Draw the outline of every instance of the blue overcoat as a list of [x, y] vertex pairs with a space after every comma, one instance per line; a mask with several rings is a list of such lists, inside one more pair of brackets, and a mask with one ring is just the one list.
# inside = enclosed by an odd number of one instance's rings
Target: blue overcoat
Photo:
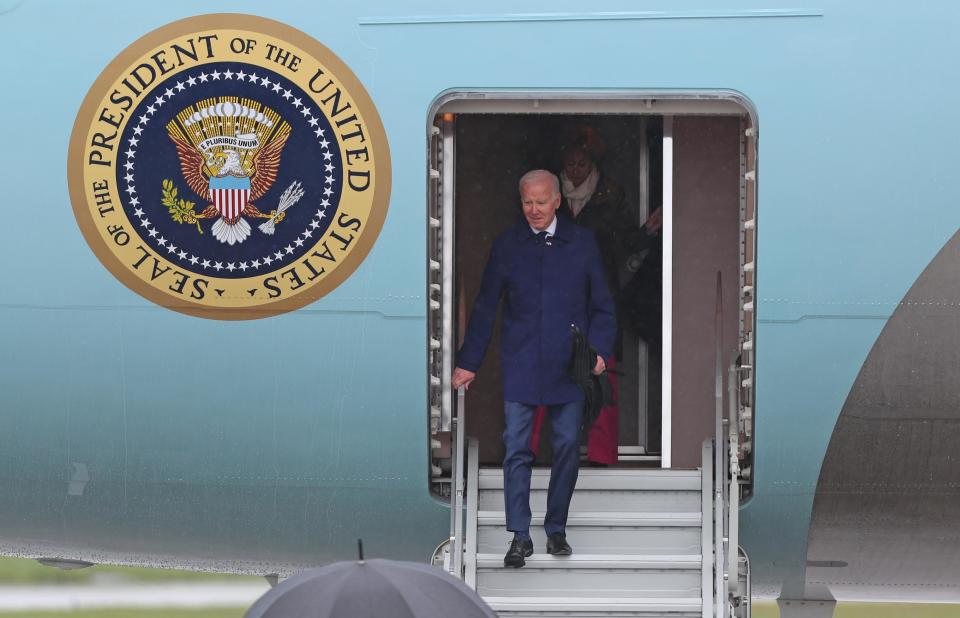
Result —
[[501, 342], [502, 375], [505, 400], [532, 404], [556, 404], [582, 400], [583, 394], [567, 372], [572, 349], [571, 325], [575, 324], [586, 334], [591, 345], [604, 359], [609, 359], [613, 351], [616, 326], [613, 302], [597, 244], [591, 232], [560, 215], [554, 236], [545, 242], [536, 236], [525, 219], [495, 238], [472, 312], [463, 344], [457, 356], [457, 366], [474, 372], [478, 370], [491, 338], [500, 299], [504, 301]]

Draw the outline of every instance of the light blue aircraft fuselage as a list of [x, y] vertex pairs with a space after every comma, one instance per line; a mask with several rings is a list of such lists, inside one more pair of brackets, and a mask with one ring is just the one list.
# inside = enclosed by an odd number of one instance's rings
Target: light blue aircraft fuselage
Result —
[[[516, 3], [493, 1], [480, 4], [210, 1], [142, 3], [0, 0], [0, 103], [5, 131], [0, 159], [7, 217], [0, 231], [0, 262], [7, 266], [0, 291], [0, 551], [7, 554], [256, 573], [279, 573], [352, 556], [359, 537], [371, 555], [424, 561], [448, 534], [449, 506], [429, 493], [426, 252], [427, 127], [437, 100], [448, 92], [735, 92], [754, 108], [758, 125], [756, 381], [753, 496], [741, 509], [741, 539], [751, 561], [756, 595], [802, 597], [816, 586], [854, 582], [869, 595], [893, 583], [899, 598], [956, 598], [960, 581], [947, 564], [960, 545], [948, 522], [959, 502], [953, 434], [957, 419], [958, 249], [957, 121], [960, 9], [944, 3], [914, 6], [898, 2], [829, 2], [807, 6], [776, 2], [718, 8], [691, 2]], [[324, 44], [354, 71], [377, 107], [388, 139], [392, 170], [391, 198], [383, 229], [362, 265], [334, 291], [298, 310], [265, 319], [220, 322], [174, 312], [136, 295], [102, 267], [77, 227], [67, 186], [65, 158], [78, 108], [97, 76], [127, 45], [160, 26], [201, 13], [247, 13], [289, 24]]]

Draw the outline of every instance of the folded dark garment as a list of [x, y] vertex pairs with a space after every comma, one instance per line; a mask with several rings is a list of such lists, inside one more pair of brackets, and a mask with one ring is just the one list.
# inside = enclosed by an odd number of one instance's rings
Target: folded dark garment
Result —
[[572, 349], [569, 367], [569, 372], [572, 378], [584, 394], [585, 400], [584, 404], [583, 427], [588, 428], [597, 419], [603, 407], [612, 404], [612, 391], [606, 370], [598, 376], [593, 374], [593, 369], [596, 365], [598, 354], [589, 344], [586, 337], [576, 325], [571, 325], [572, 335]]

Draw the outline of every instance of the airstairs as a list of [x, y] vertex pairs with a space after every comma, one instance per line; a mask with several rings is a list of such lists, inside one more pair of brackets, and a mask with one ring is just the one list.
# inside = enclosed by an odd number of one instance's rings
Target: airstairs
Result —
[[[581, 471], [568, 522], [567, 535], [575, 554], [564, 559], [545, 554], [545, 535], [536, 524], [531, 530], [536, 550], [523, 569], [504, 569], [503, 556], [513, 535], [504, 528], [503, 473], [497, 469], [479, 470], [476, 547], [468, 536], [464, 563], [473, 580], [469, 582], [501, 616], [702, 616], [702, 575], [710, 570], [702, 558], [704, 513], [701, 471], [690, 471], [588, 468]], [[531, 490], [531, 508], [534, 522], [543, 520], [550, 469], [535, 470]]]
[[[695, 470], [635, 468], [581, 468], [568, 517], [567, 537], [575, 551], [571, 557], [556, 557], [545, 553], [545, 535], [538, 523], [543, 521], [550, 469], [534, 468], [530, 496], [534, 553], [520, 569], [503, 567], [503, 558], [513, 535], [505, 527], [502, 469], [479, 467], [478, 441], [464, 436], [457, 425], [451, 513], [451, 534], [442, 551], [443, 566], [476, 590], [501, 617], [599, 617], [750, 618], [749, 562], [738, 546], [739, 481], [738, 430], [735, 405], [727, 418], [717, 417], [716, 436], [703, 442], [701, 467]], [[732, 385], [739, 371], [735, 367], [730, 370]]]
[[[458, 394], [452, 422], [451, 535], [437, 550], [445, 568], [474, 588], [501, 617], [597, 617], [750, 618], [750, 564], [738, 545], [738, 521], [740, 490], [740, 395], [749, 369], [736, 360], [728, 369], [725, 390], [719, 341], [715, 387], [715, 435], [703, 442], [701, 464], [696, 470], [636, 468], [581, 468], [568, 517], [567, 538], [575, 551], [571, 557], [557, 557], [546, 554], [543, 523], [550, 469], [534, 468], [530, 496], [534, 553], [520, 569], [503, 567], [503, 557], [513, 536], [505, 526], [502, 468], [480, 468], [478, 442], [467, 434], [462, 388]], [[718, 277], [718, 326], [720, 320]]]
[[477, 467], [478, 442], [468, 439], [461, 560], [459, 565], [451, 558], [457, 544], [453, 538], [446, 566], [472, 586], [501, 617], [565, 616], [572, 617], [626, 616], [687, 618], [749, 616], [748, 568], [744, 555], [729, 551], [737, 536], [730, 533], [723, 487], [715, 491], [718, 476], [712, 439], [703, 445], [703, 465], [699, 470], [582, 468], [568, 518], [567, 535], [575, 554], [561, 559], [545, 553], [545, 533], [536, 523], [543, 520], [550, 472], [548, 468], [534, 468], [530, 500], [534, 524], [531, 529], [535, 552], [521, 569], [505, 568], [502, 560], [513, 534], [505, 529], [502, 469]]

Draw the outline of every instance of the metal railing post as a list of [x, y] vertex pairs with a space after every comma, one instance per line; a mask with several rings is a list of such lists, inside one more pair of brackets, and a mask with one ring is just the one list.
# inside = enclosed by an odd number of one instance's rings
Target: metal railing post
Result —
[[479, 446], [477, 438], [467, 438], [467, 461], [468, 465], [466, 493], [467, 497], [466, 510], [466, 523], [464, 561], [464, 582], [475, 591], [477, 584], [478, 513], [479, 489]]
[[714, 466], [713, 492], [714, 502], [713, 524], [714, 528], [714, 611], [718, 618], [726, 618], [732, 614], [732, 600], [747, 593], [740, 590], [739, 575], [739, 417], [739, 366], [737, 358], [729, 364], [727, 380], [728, 416], [724, 418], [723, 336], [722, 277], [718, 270], [716, 280], [716, 308], [715, 312], [716, 346]]
[[734, 596], [738, 596], [739, 583], [738, 569], [739, 557], [739, 500], [740, 496], [739, 483], [739, 450], [738, 377], [737, 363], [733, 362], [729, 368], [728, 377], [728, 463], [729, 467], [728, 490], [728, 534], [727, 563], [730, 576], [728, 580], [728, 593]]
[[707, 438], [702, 445], [701, 492], [701, 580], [702, 618], [714, 618], [714, 608], [713, 597], [711, 593], [714, 583], [712, 574], [714, 566], [714, 552], [715, 548], [713, 533], [713, 493], [712, 488], [714, 480], [713, 469], [713, 440]]
[[463, 507], [465, 490], [464, 467], [465, 452], [464, 452], [466, 425], [464, 401], [465, 397], [465, 389], [462, 387], [457, 390], [457, 409], [452, 421], [453, 430], [455, 434], [455, 444], [453, 452], [453, 502], [451, 507], [453, 512], [452, 540], [453, 554], [451, 563], [453, 567], [453, 573], [457, 578], [463, 579], [464, 514]]
[[725, 505], [724, 494], [726, 478], [726, 468], [724, 464], [725, 448], [725, 438], [723, 430], [723, 341], [722, 275], [718, 270], [716, 278], [715, 332], [715, 416], [713, 506], [714, 544], [714, 612], [717, 617], [726, 617], [726, 599], [724, 579], [727, 575], [724, 563], [726, 554], [725, 547], [726, 537], [725, 532]]

